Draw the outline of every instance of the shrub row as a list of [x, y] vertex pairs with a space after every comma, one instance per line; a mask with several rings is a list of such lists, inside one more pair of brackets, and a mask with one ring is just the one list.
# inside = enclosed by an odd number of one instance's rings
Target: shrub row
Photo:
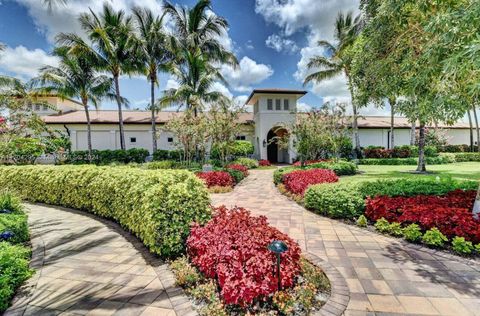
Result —
[[402, 196], [406, 197], [420, 195], [443, 195], [456, 190], [476, 190], [478, 187], [478, 183], [474, 181], [458, 181], [447, 178], [439, 180], [432, 178], [425, 178], [421, 179], [393, 179], [361, 182], [356, 184], [347, 183], [323, 184], [310, 186], [306, 191], [304, 197], [305, 206], [314, 211], [331, 217], [352, 219], [363, 213], [365, 208], [365, 199], [368, 197], [385, 196], [393, 197]]
[[146, 158], [149, 154], [148, 150], [140, 148], [133, 148], [126, 150], [92, 150], [92, 154], [90, 156], [88, 151], [74, 151], [69, 153], [67, 157], [67, 163], [74, 164], [86, 164], [91, 163], [99, 165], [104, 165], [112, 163], [141, 163], [145, 162]]
[[[403, 145], [401, 146], [397, 146], [392, 149], [385, 149], [384, 147], [374, 146], [370, 146], [363, 149], [363, 156], [367, 159], [372, 158], [376, 159], [389, 158], [411, 158], [418, 157], [418, 146]], [[425, 146], [425, 156], [430, 157], [434, 157], [438, 156], [438, 149], [434, 146]]]
[[357, 167], [354, 163], [345, 161], [340, 161], [336, 162], [317, 162], [307, 165], [302, 168], [298, 166], [291, 166], [278, 169], [274, 171], [273, 179], [275, 184], [277, 185], [281, 183], [284, 175], [296, 170], [309, 169], [326, 169], [333, 170], [337, 176], [348, 175], [354, 175], [357, 171]]
[[[245, 157], [250, 155], [254, 153], [254, 148], [253, 144], [249, 141], [236, 140], [230, 147], [229, 150], [231, 156], [236, 157]], [[218, 148], [218, 146], [214, 145], [211, 150], [210, 154], [212, 159], [220, 159], [220, 151]]]
[[23, 198], [31, 201], [64, 206], [88, 211], [103, 217], [111, 218], [133, 233], [153, 252], [162, 256], [172, 256], [184, 251], [184, 242], [189, 232], [189, 226], [193, 221], [203, 223], [210, 218], [211, 212], [208, 206], [209, 202], [208, 192], [202, 182], [191, 173], [183, 170], [145, 170], [138, 168], [118, 167], [114, 168], [91, 166], [33, 166], [13, 167], [0, 167], [0, 186], [18, 194]]
[[469, 152], [471, 148], [470, 149], [470, 145], [464, 144], [460, 144], [462, 145], [443, 145], [438, 147], [438, 151], [440, 152], [447, 153], [452, 153]]
[[0, 313], [7, 309], [10, 301], [16, 290], [24, 281], [30, 277], [33, 272], [29, 267], [30, 249], [21, 244], [29, 240], [27, 217], [22, 208], [19, 199], [9, 193], [2, 193], [0, 196]]
[[453, 154], [456, 162], [472, 162], [470, 161], [480, 162], [480, 153], [476, 152], [477, 153], [470, 153], [464, 152], [466, 153], [457, 153]]
[[192, 229], [187, 241], [187, 250], [192, 263], [207, 277], [217, 280], [221, 291], [221, 296], [226, 304], [236, 304], [244, 307], [256, 300], [264, 299], [277, 291], [277, 283], [276, 274], [272, 274], [272, 268], [276, 256], [266, 248], [273, 240], [281, 240], [287, 244], [288, 250], [282, 254], [281, 267], [281, 286], [287, 288], [293, 286], [296, 277], [300, 271], [300, 247], [294, 240], [268, 224], [266, 217], [252, 217], [249, 212], [242, 208], [227, 210], [224, 206], [217, 209], [216, 215], [205, 226], [195, 225]]
[[162, 149], [154, 151], [153, 155], [153, 159], [154, 161], [171, 160], [176, 161], [180, 161], [183, 154], [183, 150], [160, 150]]
[[[418, 158], [384, 158], [380, 159], [372, 158], [365, 159], [359, 159], [358, 163], [361, 165], [418, 165]], [[455, 162], [451, 156], [446, 156], [442, 155], [437, 157], [425, 157], [426, 164], [431, 165], [442, 164], [446, 164]]]

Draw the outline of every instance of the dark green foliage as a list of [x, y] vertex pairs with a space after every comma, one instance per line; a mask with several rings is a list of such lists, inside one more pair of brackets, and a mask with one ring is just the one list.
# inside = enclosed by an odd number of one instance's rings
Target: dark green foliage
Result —
[[[369, 158], [367, 159], [359, 159], [359, 164], [362, 165], [417, 165], [419, 159], [415, 158]], [[448, 157], [443, 156], [436, 157], [426, 157], [425, 159], [427, 164], [431, 165], [440, 164], [446, 164], [454, 162]]]
[[222, 170], [227, 172], [231, 175], [235, 182], [235, 184], [237, 184], [244, 179], [244, 175], [241, 171], [233, 169], [226, 168], [226, 169]]
[[183, 151], [179, 150], [156, 150], [153, 154], [153, 161], [169, 160], [180, 161], [182, 156]]
[[13, 213], [19, 213], [23, 214], [23, 208], [21, 204], [21, 200], [17, 197], [9, 192], [3, 192], [5, 193], [0, 193], [0, 211], [3, 210], [7, 210]]
[[460, 145], [449, 145], [439, 146], [438, 150], [439, 152], [450, 153], [458, 153], [469, 152], [470, 150], [470, 145], [464, 144]]
[[13, 245], [7, 242], [0, 242], [0, 312], [2, 312], [8, 308], [10, 300], [13, 296], [17, 288], [34, 273], [29, 267], [30, 249], [20, 245]]
[[74, 151], [68, 154], [67, 162], [73, 164], [86, 164], [90, 163], [100, 165], [104, 165], [112, 163], [125, 163], [125, 164], [134, 162], [137, 163], [143, 163], [149, 154], [146, 149], [136, 148], [125, 150], [92, 150], [92, 154], [90, 157], [88, 151]]
[[89, 165], [87, 166], [48, 166], [0, 167], [0, 186], [30, 201], [64, 206], [88, 211], [103, 217], [113, 219], [134, 234], [154, 253], [164, 256], [174, 256], [184, 251], [184, 242], [189, 233], [191, 222], [205, 223], [210, 217], [209, 196], [203, 182], [190, 172], [183, 170], [145, 170], [140, 168], [122, 167], [100, 167]]
[[466, 162], [475, 161], [480, 162], [480, 153], [455, 153], [455, 160], [458, 162]]
[[25, 242], [29, 240], [29, 234], [27, 220], [27, 215], [20, 213], [0, 214], [0, 234], [8, 231], [13, 233], [13, 237], [7, 240], [9, 242], [14, 244], [21, 243]]

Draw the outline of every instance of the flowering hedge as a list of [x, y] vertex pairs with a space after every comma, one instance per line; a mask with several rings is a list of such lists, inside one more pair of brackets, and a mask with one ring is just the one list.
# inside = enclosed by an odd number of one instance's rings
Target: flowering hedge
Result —
[[187, 250], [193, 264], [207, 277], [217, 279], [221, 290], [221, 294], [226, 304], [234, 304], [245, 306], [255, 301], [264, 299], [277, 290], [277, 280], [273, 273], [275, 258], [274, 254], [266, 248], [274, 240], [284, 241], [289, 249], [281, 255], [281, 281], [282, 287], [290, 287], [294, 285], [295, 277], [299, 274], [300, 248], [295, 241], [275, 228], [270, 226], [265, 216], [255, 217], [251, 216], [249, 211], [242, 208], [236, 208], [229, 210], [224, 206], [216, 209], [216, 215], [204, 226], [194, 225], [187, 241]]
[[231, 164], [227, 166], [226, 169], [230, 169], [237, 170], [243, 173], [244, 177], [247, 177], [249, 173], [248, 172], [248, 168], [243, 165], [239, 164]]
[[271, 164], [269, 160], [261, 159], [258, 162], [259, 166], [271, 166]]
[[232, 177], [228, 172], [222, 171], [210, 171], [206, 172], [200, 172], [196, 173], [197, 177], [198, 177], [203, 180], [207, 187], [210, 188], [215, 186], [224, 187], [232, 187], [234, 183], [234, 179]]
[[417, 223], [423, 230], [427, 230], [436, 227], [445, 235], [450, 238], [456, 236], [465, 237], [465, 239], [476, 243], [480, 242], [480, 220], [474, 220], [472, 210], [476, 194], [476, 191], [472, 190], [466, 191], [456, 190], [440, 196], [428, 195], [419, 195], [411, 197], [406, 197], [400, 196], [396, 197], [380, 196], [373, 198], [367, 198], [365, 215], [371, 220], [375, 221], [383, 217], [390, 222], [398, 222], [404, 224]]
[[339, 178], [335, 173], [335, 172], [329, 169], [308, 169], [306, 170], [298, 170], [288, 173], [283, 176], [282, 181], [288, 191], [294, 194], [303, 195], [306, 189], [311, 185], [323, 183], [330, 183], [337, 182]]

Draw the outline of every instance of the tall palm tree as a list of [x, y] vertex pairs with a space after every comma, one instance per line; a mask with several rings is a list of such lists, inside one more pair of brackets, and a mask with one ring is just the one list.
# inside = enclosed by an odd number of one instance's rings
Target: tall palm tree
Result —
[[126, 15], [123, 10], [116, 11], [108, 4], [104, 2], [102, 14], [98, 15], [91, 10], [87, 13], [82, 14], [79, 19], [82, 27], [87, 33], [93, 45], [89, 46], [77, 35], [70, 33], [69, 34], [61, 33], [57, 36], [57, 42], [61, 45], [68, 46], [73, 52], [87, 56], [93, 61], [97, 69], [109, 72], [113, 79], [118, 110], [120, 138], [121, 149], [126, 150], [123, 121], [122, 106], [123, 104], [120, 92], [119, 80], [121, 75], [129, 75], [137, 69], [139, 63], [136, 58], [135, 54], [132, 18]]
[[87, 121], [87, 137], [89, 157], [92, 153], [91, 124], [90, 118], [89, 107], [91, 105], [98, 109], [100, 100], [104, 98], [116, 99], [113, 87], [113, 80], [105, 75], [99, 75], [96, 71], [92, 62], [85, 56], [69, 53], [69, 48], [65, 47], [59, 47], [54, 50], [54, 55], [60, 58], [60, 62], [58, 67], [47, 66], [42, 68], [39, 76], [33, 80], [41, 85], [41, 89], [48, 93], [54, 93], [62, 98], [78, 98], [82, 103], [85, 113]]
[[135, 7], [133, 13], [137, 24], [138, 40], [137, 56], [143, 63], [141, 66], [141, 71], [146, 74], [147, 78], [150, 82], [150, 97], [151, 97], [149, 109], [151, 113], [152, 143], [153, 152], [157, 151], [156, 113], [160, 110], [155, 101], [155, 87], [159, 85], [158, 78], [158, 71], [167, 71], [167, 65], [172, 58], [172, 53], [168, 46], [168, 38], [163, 27], [163, 17], [155, 16], [150, 9]]
[[474, 104], [472, 106], [473, 115], [475, 123], [476, 134], [477, 142], [477, 147], [476, 151], [480, 152], [480, 130], [478, 117], [477, 112], [477, 106], [478, 105]]
[[304, 86], [311, 82], [320, 82], [331, 79], [343, 73], [346, 77], [348, 81], [348, 85], [351, 96], [353, 117], [352, 127], [354, 136], [356, 152], [360, 151], [360, 143], [358, 131], [357, 117], [358, 117], [357, 107], [354, 101], [353, 92], [354, 87], [350, 75], [350, 59], [345, 54], [346, 49], [350, 47], [354, 42], [360, 31], [360, 15], [354, 18], [352, 13], [350, 12], [345, 15], [340, 12], [336, 18], [334, 35], [335, 43], [333, 44], [325, 40], [319, 40], [318, 45], [324, 49], [326, 55], [320, 55], [312, 57], [307, 65], [308, 69], [316, 69], [304, 79]]
[[4, 51], [6, 49], [6, 45], [0, 42], [0, 52]]

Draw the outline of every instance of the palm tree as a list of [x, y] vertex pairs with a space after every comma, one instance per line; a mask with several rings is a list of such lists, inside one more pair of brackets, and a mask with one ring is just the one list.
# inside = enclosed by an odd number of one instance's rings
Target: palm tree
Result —
[[331, 79], [343, 73], [347, 79], [352, 101], [353, 121], [352, 126], [357, 154], [360, 150], [360, 143], [358, 129], [357, 118], [358, 114], [353, 95], [353, 86], [350, 74], [350, 59], [345, 54], [346, 49], [350, 47], [354, 42], [359, 33], [360, 27], [360, 16], [353, 18], [353, 14], [350, 12], [345, 15], [343, 13], [339, 13], [336, 19], [335, 25], [334, 38], [337, 43], [333, 44], [325, 40], [321, 40], [317, 43], [320, 47], [324, 48], [326, 56], [322, 55], [312, 57], [307, 65], [308, 69], [315, 69], [317, 70], [304, 78], [304, 86], [311, 82], [319, 82]]
[[167, 64], [172, 58], [172, 54], [167, 45], [167, 36], [163, 28], [163, 17], [154, 16], [151, 10], [134, 7], [133, 14], [137, 23], [138, 39], [138, 48], [137, 52], [138, 59], [144, 61], [140, 71], [146, 74], [147, 78], [150, 82], [151, 87], [151, 99], [149, 109], [151, 113], [152, 139], [152, 144], [153, 152], [157, 151], [156, 113], [160, 110], [155, 101], [155, 86], [158, 86], [158, 71], [167, 71]]
[[54, 93], [62, 98], [76, 98], [80, 99], [84, 109], [87, 121], [87, 136], [89, 156], [91, 158], [92, 150], [91, 125], [89, 109], [89, 104], [98, 109], [100, 99], [106, 98], [115, 99], [115, 94], [113, 88], [113, 80], [105, 75], [99, 75], [96, 71], [92, 62], [85, 56], [69, 53], [69, 48], [65, 47], [59, 47], [54, 50], [54, 55], [60, 57], [60, 63], [58, 67], [47, 66], [42, 68], [39, 77], [33, 79], [41, 85], [41, 89], [47, 93]]
[[0, 42], [0, 52], [4, 51], [6, 49], [6, 45]]
[[83, 29], [86, 31], [93, 46], [87, 45], [78, 35], [61, 33], [57, 37], [57, 41], [60, 45], [64, 45], [70, 47], [71, 51], [80, 54], [87, 56], [93, 61], [97, 69], [109, 72], [113, 79], [118, 109], [120, 137], [121, 150], [126, 150], [124, 133], [122, 105], [126, 104], [122, 100], [120, 92], [119, 80], [120, 76], [125, 74], [129, 75], [137, 69], [139, 63], [136, 59], [134, 48], [134, 42], [132, 18], [127, 16], [123, 10], [116, 11], [109, 5], [106, 2], [103, 6], [103, 12], [99, 15], [95, 14], [91, 9], [89, 14], [85, 13], [80, 16], [79, 20]]
[[480, 152], [480, 133], [479, 122], [477, 112], [476, 104], [473, 104], [472, 107], [473, 115], [475, 123], [476, 134], [477, 142], [477, 151]]

